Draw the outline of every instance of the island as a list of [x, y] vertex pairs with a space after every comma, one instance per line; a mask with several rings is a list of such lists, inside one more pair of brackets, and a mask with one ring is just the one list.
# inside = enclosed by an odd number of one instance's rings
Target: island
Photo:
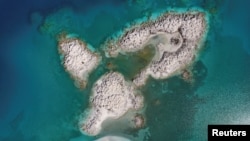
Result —
[[[79, 124], [81, 132], [88, 135], [96, 135], [101, 132], [103, 122], [110, 118], [113, 119], [117, 119], [124, 115], [131, 110], [139, 111], [143, 106], [143, 98], [132, 82], [129, 82], [124, 79], [123, 75], [117, 72], [110, 72], [105, 74], [94, 84], [92, 92], [90, 99], [90, 108], [86, 114], [80, 121], [80, 124]], [[142, 126], [143, 122], [139, 120], [143, 117], [138, 117], [138, 115], [134, 115], [136, 120], [134, 120], [135, 127]]]
[[96, 68], [101, 60], [101, 58], [99, 54], [94, 52], [91, 46], [87, 44], [83, 41], [77, 38], [73, 37], [67, 37], [66, 35], [62, 35], [59, 39], [58, 45], [59, 53], [61, 54], [62, 58], [62, 63], [65, 69], [75, 81], [76, 86], [82, 89], [85, 88], [88, 81], [88, 77], [91, 72]]
[[[143, 54], [147, 55], [152, 53], [152, 57], [147, 64], [140, 69], [131, 79], [120, 72], [110, 69], [100, 76], [92, 86], [89, 101], [89, 107], [79, 119], [79, 128], [82, 133], [91, 136], [99, 135], [106, 124], [111, 124], [116, 120], [123, 120], [123, 125], [128, 124], [128, 126], [135, 129], [139, 129], [144, 127], [146, 120], [144, 112], [145, 108], [144, 98], [139, 89], [146, 84], [147, 80], [150, 76], [155, 79], [166, 79], [174, 75], [180, 74], [184, 79], [188, 80], [192, 75], [188, 69], [195, 61], [200, 51], [208, 29], [208, 19], [205, 12], [197, 10], [179, 12], [171, 11], [161, 14], [158, 18], [149, 20], [135, 24], [133, 24], [125, 29], [118, 35], [107, 39], [101, 48], [103, 52], [102, 56], [94, 51], [87, 43], [77, 38], [64, 36], [59, 39], [59, 51], [63, 59], [63, 64], [66, 70], [73, 78], [80, 88], [86, 87], [89, 75], [98, 65], [102, 59], [112, 58], [117, 59], [119, 54], [127, 55], [130, 53], [139, 53], [144, 58]], [[112, 138], [114, 136], [108, 136], [101, 139]], [[150, 52], [152, 47], [154, 52]]]
[[207, 28], [206, 14], [201, 11], [194, 11], [178, 12], [170, 11], [160, 16], [157, 19], [148, 21], [133, 25], [124, 30], [123, 34], [111, 39], [107, 40], [104, 46], [104, 50], [107, 57], [116, 57], [120, 53], [125, 54], [131, 52], [136, 52], [142, 49], [148, 45], [154, 46], [156, 50], [155, 55], [150, 63], [136, 75], [133, 79], [134, 84], [139, 87], [145, 85], [149, 75], [155, 79], [165, 79], [169, 77], [179, 73], [192, 63], [195, 59], [202, 45], [202, 42], [206, 34]]

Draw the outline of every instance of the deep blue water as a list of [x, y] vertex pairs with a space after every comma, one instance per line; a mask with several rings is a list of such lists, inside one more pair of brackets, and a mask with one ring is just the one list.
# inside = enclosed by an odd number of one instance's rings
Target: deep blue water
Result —
[[[50, 1], [46, 0], [34, 1], [26, 0], [22, 1], [8, 0], [1, 0], [0, 5], [0, 93], [0, 141], [71, 141], [79, 137], [81, 141], [93, 139], [81, 135], [77, 127], [78, 117], [88, 105], [88, 100], [90, 85], [83, 91], [76, 88], [68, 74], [63, 70], [57, 50], [55, 36], [62, 31], [78, 34], [82, 38], [97, 48], [111, 35], [123, 28], [126, 24], [155, 12], [169, 8], [181, 8], [198, 7], [210, 12], [210, 28], [203, 52], [194, 68], [195, 83], [191, 85], [181, 80], [178, 76], [162, 81], [151, 80], [143, 90], [148, 107], [146, 113], [148, 119], [146, 127], [151, 135], [149, 141], [180, 140], [190, 140], [199, 141], [206, 140], [207, 124], [246, 124], [250, 122], [250, 114], [249, 110], [250, 102], [250, 28], [249, 1], [245, 0], [240, 1], [228, 0], [217, 1], [213, 0], [197, 0], [193, 1], [179, 0], [159, 0], [155, 2], [148, 0], [129, 1], [121, 0], [104, 1], [100, 0], [91, 1], [73, 0], [58, 0]], [[90, 84], [96, 80], [98, 76], [106, 71], [99, 67], [91, 77]]]

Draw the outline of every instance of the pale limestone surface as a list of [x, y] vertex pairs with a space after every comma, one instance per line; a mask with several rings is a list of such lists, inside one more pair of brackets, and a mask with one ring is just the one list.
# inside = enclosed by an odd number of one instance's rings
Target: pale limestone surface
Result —
[[131, 109], [132, 110], [138, 110], [142, 108], [143, 106], [143, 97], [136, 91], [135, 86], [131, 83], [127, 82], [121, 74], [116, 72], [110, 72], [101, 77], [94, 85], [91, 97], [90, 98], [90, 102], [91, 106], [88, 113], [87, 114], [80, 122], [80, 129], [82, 133], [90, 135], [96, 135], [100, 132], [102, 128], [102, 124], [105, 120], [109, 118], [116, 119], [121, 117], [122, 116]]
[[100, 55], [91, 51], [88, 47], [88, 45], [79, 39], [75, 38], [61, 38], [59, 42], [59, 52], [63, 57], [62, 63], [63, 63], [65, 69], [71, 76], [75, 81], [76, 85], [81, 88], [85, 88], [85, 87], [87, 83], [89, 74], [97, 67], [101, 59]]
[[[102, 130], [104, 122], [108, 119], [120, 119], [132, 110], [139, 111], [143, 106], [143, 98], [136, 89], [141, 86], [145, 85], [148, 78], [150, 76], [156, 79], [165, 79], [175, 74], [184, 69], [193, 62], [201, 46], [202, 38], [206, 32], [207, 28], [207, 24], [205, 18], [205, 13], [194, 11], [183, 13], [178, 13], [170, 12], [163, 15], [153, 21], [149, 21], [141, 24], [135, 25], [125, 30], [123, 34], [116, 39], [108, 40], [105, 45], [105, 53], [107, 57], [116, 57], [120, 53], [136, 52], [142, 49], [146, 46], [150, 44], [154, 46], [156, 50], [156, 53], [151, 62], [133, 79], [133, 83], [126, 81], [124, 77], [118, 72], [110, 72], [102, 76], [93, 86], [90, 98], [90, 107], [83, 117], [80, 120], [79, 124], [81, 132], [88, 135], [98, 135]], [[77, 39], [65, 39], [60, 41], [59, 46], [59, 50], [64, 57], [63, 64], [66, 69], [76, 81], [81, 86], [85, 87], [89, 73], [95, 69], [100, 60], [100, 56], [97, 54], [90, 51], [85, 43]], [[144, 124], [145, 120], [143, 116], [137, 116], [132, 112], [132, 114], [128, 114], [133, 120], [134, 127], [140, 127]], [[109, 135], [106, 139], [104, 136], [103, 140], [111, 139]]]
[[135, 25], [125, 30], [124, 34], [123, 34], [115, 40], [110, 40], [106, 42], [106, 47], [105, 49], [107, 57], [116, 57], [118, 53], [122, 53], [135, 52], [144, 48], [146, 45], [151, 44], [156, 48], [156, 53], [153, 59], [149, 65], [145, 68], [135, 77], [133, 81], [137, 86], [144, 86], [149, 75], [156, 79], [164, 79], [169, 77], [177, 73], [195, 60], [196, 55], [201, 45], [202, 38], [206, 32], [207, 28], [207, 22], [205, 18], [205, 13], [196, 11], [192, 11], [184, 13], [178, 13], [170, 12], [163, 15], [154, 21], [150, 21]]

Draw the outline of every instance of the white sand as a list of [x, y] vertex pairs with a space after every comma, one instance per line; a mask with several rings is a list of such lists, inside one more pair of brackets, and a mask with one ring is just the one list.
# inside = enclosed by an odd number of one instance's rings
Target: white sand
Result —
[[90, 98], [91, 108], [89, 114], [88, 112], [85, 118], [80, 120], [80, 129], [82, 133], [90, 135], [96, 135], [100, 132], [102, 127], [102, 123], [107, 119], [109, 118], [116, 119], [121, 117], [122, 116], [131, 109], [136, 110], [138, 110], [143, 107], [143, 97], [136, 91], [135, 86], [131, 83], [125, 81], [124, 77], [120, 74], [116, 72], [110, 72], [112, 73], [108, 73], [103, 76], [95, 83], [93, 88], [93, 92]]
[[63, 58], [63, 64], [66, 70], [71, 76], [75, 81], [77, 86], [81, 88], [85, 88], [88, 78], [89, 74], [97, 67], [101, 59], [101, 57], [96, 53], [92, 52], [84, 42], [76, 38], [61, 38], [59, 42], [59, 52], [62, 54]]
[[156, 54], [153, 59], [151, 63], [135, 77], [133, 82], [138, 86], [145, 85], [147, 79], [149, 75], [156, 79], [164, 79], [175, 74], [179, 71], [192, 63], [201, 45], [202, 38], [206, 32], [207, 28], [205, 17], [205, 13], [200, 12], [196, 11], [191, 11], [184, 13], [177, 13], [171, 12], [163, 15], [154, 21], [150, 21], [137, 25], [135, 25], [125, 30], [123, 35], [114, 40], [110, 40], [106, 42], [106, 47], [105, 49], [107, 57], [116, 57], [120, 53], [134, 52], [143, 49], [146, 45], [151, 44], [155, 45], [156, 50]]
[[104, 137], [103, 137], [99, 139], [95, 140], [96, 141], [132, 141], [128, 139], [123, 137], [115, 136], [106, 136]]

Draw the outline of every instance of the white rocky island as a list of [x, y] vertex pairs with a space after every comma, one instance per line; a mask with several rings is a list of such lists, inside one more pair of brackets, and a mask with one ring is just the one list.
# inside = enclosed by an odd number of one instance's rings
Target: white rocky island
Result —
[[145, 85], [147, 79], [149, 75], [156, 79], [164, 79], [176, 74], [192, 63], [195, 59], [197, 53], [201, 46], [202, 40], [205, 34], [206, 34], [207, 26], [206, 16], [204, 12], [194, 11], [189, 11], [184, 13], [169, 12], [164, 14], [155, 20], [142, 23], [134, 25], [125, 30], [123, 34], [119, 36], [115, 39], [111, 39], [107, 41], [104, 47], [105, 52], [107, 57], [116, 57], [120, 53], [126, 54], [126, 53], [139, 51], [149, 44], [153, 45], [156, 49], [156, 53], [150, 64], [143, 69], [140, 73], [136, 75], [133, 81], [137, 86]]
[[[133, 83], [125, 81], [124, 77], [119, 73], [117, 72], [111, 72], [102, 76], [94, 85], [92, 90], [92, 94], [90, 98], [90, 103], [91, 105], [89, 110], [80, 122], [79, 126], [82, 133], [90, 135], [96, 135], [101, 131], [103, 122], [109, 118], [113, 119], [117, 119], [121, 117], [129, 111], [132, 110], [140, 110], [143, 106], [143, 98], [138, 92], [133, 84]], [[137, 124], [139, 123], [134, 123]], [[140, 125], [135, 125], [138, 126]]]
[[[144, 105], [143, 101], [143, 97], [137, 89], [141, 86], [145, 85], [148, 77], [151, 76], [156, 79], [165, 79], [179, 73], [187, 68], [191, 64], [193, 63], [200, 49], [208, 27], [205, 13], [200, 11], [189, 11], [185, 12], [169, 12], [162, 15], [155, 20], [151, 20], [128, 27], [122, 34], [115, 38], [107, 40], [104, 45], [104, 49], [106, 57], [117, 57], [119, 53], [126, 54], [127, 53], [140, 51], [147, 46], [153, 46], [155, 50], [154, 56], [139, 73], [135, 75], [132, 82], [127, 81], [122, 74], [115, 72], [108, 72], [99, 78], [92, 88], [90, 99], [89, 101], [90, 105], [89, 109], [85, 112], [84, 116], [80, 118], [79, 127], [81, 132], [91, 136], [98, 135], [107, 124], [111, 124], [110, 120], [123, 119], [125, 118], [122, 123], [128, 123], [130, 127], [138, 129], [143, 127], [146, 121], [142, 111]], [[96, 68], [101, 59], [100, 55], [90, 50], [88, 45], [79, 39], [73, 38], [67, 38], [65, 37], [60, 39], [59, 44], [59, 51], [63, 56], [63, 64], [65, 68], [75, 80], [79, 87], [84, 88], [88, 80], [88, 74]], [[186, 70], [183, 75], [187, 80], [190, 75]], [[102, 140], [114, 138], [113, 136], [108, 136], [103, 138]]]
[[98, 55], [100, 54], [95, 53], [90, 50], [91, 46], [80, 40], [80, 39], [63, 36], [59, 39], [59, 52], [62, 56], [63, 59], [62, 62], [66, 71], [68, 72], [75, 81], [76, 86], [80, 88], [85, 88], [85, 87], [87, 83], [89, 74], [97, 67], [101, 59], [102, 58]]

